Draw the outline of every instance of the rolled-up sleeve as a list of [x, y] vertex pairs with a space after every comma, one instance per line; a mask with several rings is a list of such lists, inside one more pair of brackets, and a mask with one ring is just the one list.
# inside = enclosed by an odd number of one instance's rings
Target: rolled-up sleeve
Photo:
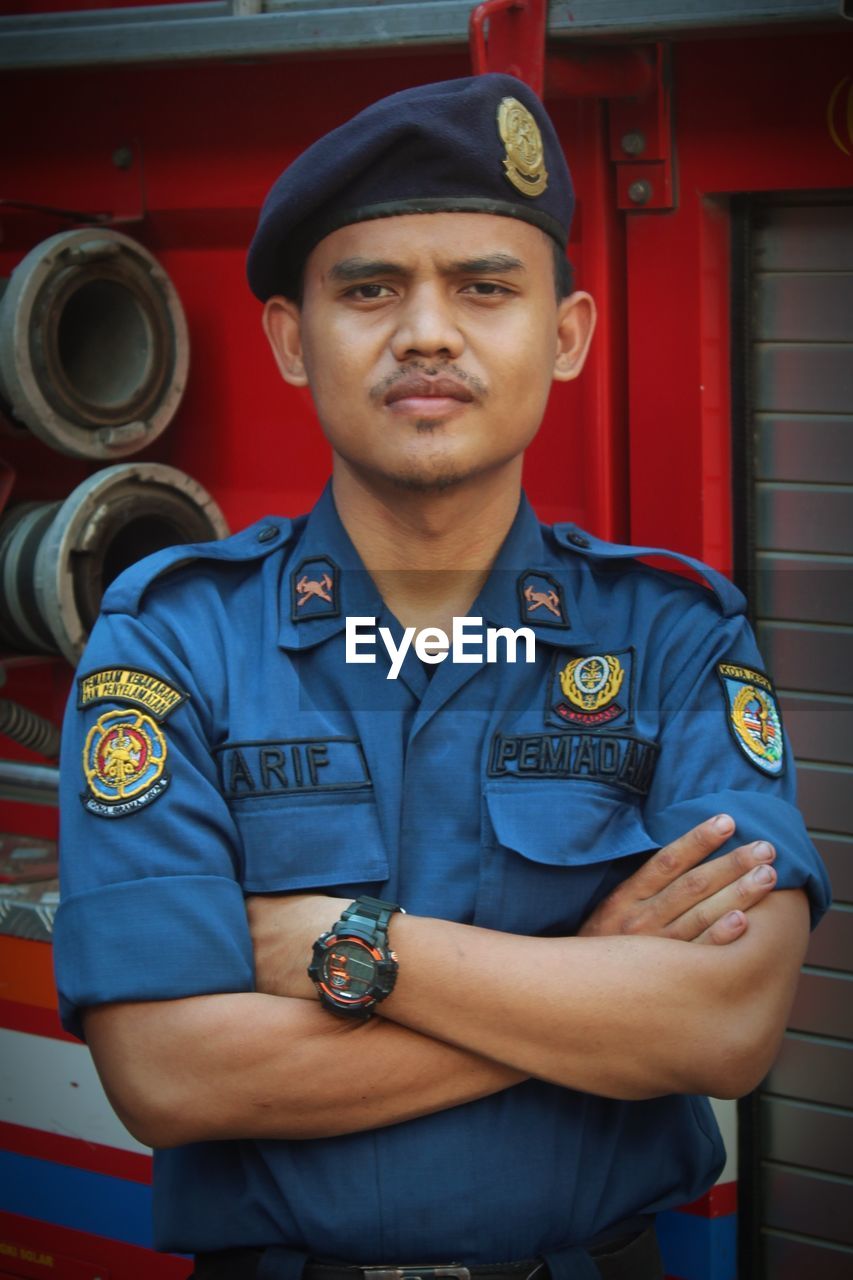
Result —
[[60, 830], [61, 903], [55, 923], [54, 952], [62, 1022], [74, 1034], [81, 1035], [81, 1011], [89, 1006], [116, 1001], [169, 999], [210, 993], [252, 990], [252, 952], [240, 883], [240, 844], [219, 786], [212, 752], [213, 712], [201, 679], [149, 624], [125, 614], [102, 616], [84, 655], [66, 712], [61, 759]]
[[[664, 694], [659, 759], [644, 813], [646, 829], [661, 847], [717, 813], [729, 813], [736, 823], [735, 835], [718, 853], [758, 839], [766, 839], [775, 846], [778, 889], [804, 888], [809, 896], [813, 926], [830, 904], [830, 887], [825, 868], [807, 832], [796, 802], [796, 771], [790, 744], [781, 722], [781, 712], [751, 630], [744, 616], [716, 619], [710, 627], [698, 628], [693, 616], [693, 643], [684, 638], [679, 652], [690, 654]], [[745, 689], [741, 702], [748, 701], [750, 688], [763, 694], [758, 709], [770, 713], [770, 736], [783, 743], [762, 758], [760, 745], [754, 750], [746, 715], [738, 710], [738, 694]], [[749, 674], [766, 678], [768, 685], [749, 681]]]

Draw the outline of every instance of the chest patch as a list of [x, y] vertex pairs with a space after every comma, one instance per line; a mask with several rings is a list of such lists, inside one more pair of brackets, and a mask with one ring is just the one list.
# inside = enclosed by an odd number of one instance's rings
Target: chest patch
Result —
[[628, 724], [632, 719], [634, 653], [632, 648], [615, 652], [578, 656], [561, 652], [557, 654], [553, 665], [545, 723], [565, 727], [594, 728], [607, 725], [619, 719]]
[[648, 794], [659, 749], [656, 743], [627, 735], [581, 732], [559, 734], [495, 735], [491, 747], [488, 771], [490, 777], [500, 778], [515, 777], [522, 779], [578, 779], [596, 781], [618, 786], [637, 794]]
[[780, 776], [784, 767], [784, 744], [780, 712], [772, 681], [764, 673], [732, 663], [719, 663], [717, 669], [727, 700], [730, 730], [736, 744], [749, 761], [762, 772], [771, 776]]
[[260, 799], [282, 794], [371, 788], [372, 784], [366, 760], [360, 742], [356, 739], [342, 738], [252, 741], [231, 743], [219, 749], [218, 758], [220, 785], [224, 795], [231, 799]]

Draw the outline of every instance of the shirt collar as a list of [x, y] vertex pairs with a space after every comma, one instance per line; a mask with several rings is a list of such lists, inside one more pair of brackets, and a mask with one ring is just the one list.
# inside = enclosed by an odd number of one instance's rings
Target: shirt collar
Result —
[[471, 613], [495, 625], [516, 629], [523, 626], [532, 629], [538, 641], [557, 647], [566, 647], [589, 643], [590, 637], [582, 622], [573, 583], [575, 568], [565, 559], [557, 559], [546, 543], [541, 525], [526, 496], [522, 494], [517, 513], [480, 595], [472, 607]]
[[[282, 585], [279, 645], [286, 649], [310, 648], [344, 629], [347, 617], [381, 617], [385, 605], [339, 517], [329, 482], [308, 518], [302, 534], [288, 560]], [[471, 608], [471, 615], [497, 626], [532, 629], [538, 641], [560, 648], [588, 643], [590, 638], [581, 621], [573, 580], [572, 563], [556, 558], [544, 541], [542, 527], [524, 493], [518, 510], [484, 587]]]

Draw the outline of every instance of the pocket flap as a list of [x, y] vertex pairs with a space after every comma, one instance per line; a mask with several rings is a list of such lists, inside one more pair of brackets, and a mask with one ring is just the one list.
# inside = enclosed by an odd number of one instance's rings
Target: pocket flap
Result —
[[376, 804], [372, 797], [357, 798], [349, 796], [336, 803], [316, 803], [316, 796], [289, 799], [274, 807], [266, 805], [262, 811], [252, 811], [246, 806], [233, 815], [241, 835], [244, 853], [244, 889], [248, 892], [269, 892], [386, 882], [389, 874], [388, 858], [381, 832]]
[[548, 782], [540, 784], [525, 781], [517, 785], [486, 788], [486, 801], [490, 820], [499, 843], [532, 861], [550, 865], [586, 865], [658, 849], [658, 844], [645, 829], [638, 804], [630, 798], [612, 794], [593, 784]]

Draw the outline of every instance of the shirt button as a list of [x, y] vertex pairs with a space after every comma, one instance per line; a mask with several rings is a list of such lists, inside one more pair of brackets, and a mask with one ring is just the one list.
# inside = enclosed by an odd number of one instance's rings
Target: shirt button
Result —
[[568, 535], [568, 541], [575, 546], [582, 548], [589, 548], [591, 544], [589, 539], [585, 536], [577, 532], [570, 532]]
[[276, 526], [268, 525], [261, 528], [257, 535], [257, 541], [261, 543], [266, 543], [271, 541], [277, 537], [279, 532]]

